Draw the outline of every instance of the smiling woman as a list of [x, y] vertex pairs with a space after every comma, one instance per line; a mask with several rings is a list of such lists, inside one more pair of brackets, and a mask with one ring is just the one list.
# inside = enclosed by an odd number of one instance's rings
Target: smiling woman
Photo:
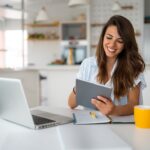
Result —
[[[106, 98], [101, 95], [97, 95], [97, 97], [91, 100], [91, 103], [101, 112], [106, 115], [128, 115], [133, 114], [133, 110], [134, 106], [142, 102], [142, 97], [141, 93], [143, 88], [146, 86], [143, 74], [145, 68], [145, 64], [143, 60], [138, 51], [138, 47], [136, 41], [133, 27], [130, 21], [126, 18], [122, 16], [116, 15], [111, 17], [105, 25], [102, 31], [98, 44], [96, 52], [96, 56], [85, 59], [82, 63], [80, 67], [79, 73], [77, 74], [77, 78], [83, 80], [92, 82], [98, 84], [103, 84], [113, 89], [111, 95], [111, 99]], [[71, 92], [68, 102], [69, 106], [73, 108], [77, 106], [76, 100], [76, 96], [75, 92]]]

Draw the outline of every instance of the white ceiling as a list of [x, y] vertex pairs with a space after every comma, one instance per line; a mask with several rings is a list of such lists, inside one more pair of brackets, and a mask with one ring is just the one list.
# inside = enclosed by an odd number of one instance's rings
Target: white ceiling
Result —
[[0, 8], [1, 8], [7, 9], [9, 7], [5, 6], [8, 5], [12, 7], [12, 9], [17, 10], [23, 11], [22, 10], [22, 2], [24, 2], [24, 10], [27, 15], [34, 16], [37, 14], [37, 10], [38, 12], [41, 8], [41, 7], [45, 6], [48, 11], [50, 11], [50, 10], [53, 6], [55, 7], [62, 4], [64, 5], [65, 4], [67, 5], [69, 0], [0, 0]]
[[[0, 0], [0, 8], [4, 8], [4, 9], [9, 7], [13, 9], [20, 10], [22, 10], [22, 2], [24, 2], [24, 9], [26, 13], [35, 13], [36, 10], [42, 8], [40, 7], [44, 6], [48, 7], [53, 5], [54, 4], [66, 3], [67, 5], [68, 1], [69, 0]], [[36, 8], [38, 9], [33, 9]]]
[[[48, 5], [52, 4], [56, 3], [54, 4], [59, 3], [68, 3], [69, 0], [24, 0], [25, 9], [29, 9], [30, 10], [34, 8], [34, 6], [40, 6], [44, 4], [45, 5], [49, 4]], [[22, 0], [0, 0], [0, 6], [2, 6], [9, 5], [14, 7], [12, 8], [21, 9], [21, 6]]]

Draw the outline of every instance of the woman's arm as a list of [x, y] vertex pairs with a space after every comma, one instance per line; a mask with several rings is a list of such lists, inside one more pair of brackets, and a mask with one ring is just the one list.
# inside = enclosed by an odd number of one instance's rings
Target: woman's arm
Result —
[[140, 89], [140, 84], [138, 84], [138, 85], [132, 88], [129, 92], [127, 98], [128, 96], [128, 103], [126, 105], [120, 106], [122, 105], [118, 106], [115, 107], [113, 112], [112, 113], [112, 114], [117, 115], [129, 115], [133, 114], [134, 110], [134, 106], [139, 104]]
[[140, 87], [140, 85], [138, 85], [136, 86], [130, 90], [127, 96], [128, 98], [128, 103], [125, 105], [123, 105], [115, 106], [111, 100], [109, 100], [106, 98], [99, 96], [98, 95], [98, 99], [100, 99], [100, 101], [93, 99], [92, 100], [92, 104], [94, 104], [98, 110], [102, 112], [103, 114], [108, 115], [116, 115], [118, 116], [129, 115], [133, 114], [134, 108], [134, 106], [139, 104]]
[[68, 104], [70, 108], [75, 108], [77, 106], [76, 101], [76, 95], [74, 91], [72, 91], [69, 96], [68, 100]]

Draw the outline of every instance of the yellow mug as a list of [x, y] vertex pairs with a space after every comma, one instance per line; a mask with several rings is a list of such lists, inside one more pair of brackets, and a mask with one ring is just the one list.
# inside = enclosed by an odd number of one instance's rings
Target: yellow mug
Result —
[[140, 105], [138, 105], [134, 107], [134, 119], [136, 127], [143, 128], [150, 128], [150, 106]]

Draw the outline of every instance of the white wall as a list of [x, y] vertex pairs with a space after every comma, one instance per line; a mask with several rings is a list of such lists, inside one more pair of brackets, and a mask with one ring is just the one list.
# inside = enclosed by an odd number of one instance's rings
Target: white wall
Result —
[[28, 4], [25, 3], [25, 10], [27, 11], [28, 15], [28, 19], [25, 21], [28, 22], [32, 23], [34, 22], [37, 15], [40, 9], [44, 6], [49, 17], [49, 18], [48, 22], [59, 21], [69, 21], [76, 17], [81, 13], [85, 13], [85, 9], [87, 9], [83, 6], [73, 7], [69, 7], [68, 4], [68, 0], [55, 0], [51, 1], [52, 0], [45, 2], [46, 1], [41, 1], [39, 4], [39, 1], [31, 1], [33, 2], [27, 1], [31, 4], [26, 3]]
[[[150, 35], [149, 37], [150, 33], [150, 23], [146, 23], [144, 26], [144, 53], [145, 59], [147, 64], [150, 64], [150, 51], [149, 53], [150, 47], [150, 37], [149, 39]], [[145, 0], [145, 17], [149, 17], [148, 16], [150, 17], [150, 0]]]
[[44, 66], [48, 64], [52, 61], [57, 58], [60, 58], [61, 47], [60, 46], [60, 41], [51, 41], [48, 40], [44, 41], [28, 41], [28, 64], [34, 64], [38, 66]]
[[74, 69], [68, 70], [61, 69], [57, 70], [53, 70], [49, 71], [48, 76], [48, 90], [49, 88], [48, 97], [48, 104], [49, 106], [58, 107], [68, 107], [68, 97], [72, 90], [75, 85], [75, 80], [78, 69]]
[[144, 27], [144, 56], [146, 57], [144, 57], [147, 64], [150, 64], [150, 24], [145, 24]]

